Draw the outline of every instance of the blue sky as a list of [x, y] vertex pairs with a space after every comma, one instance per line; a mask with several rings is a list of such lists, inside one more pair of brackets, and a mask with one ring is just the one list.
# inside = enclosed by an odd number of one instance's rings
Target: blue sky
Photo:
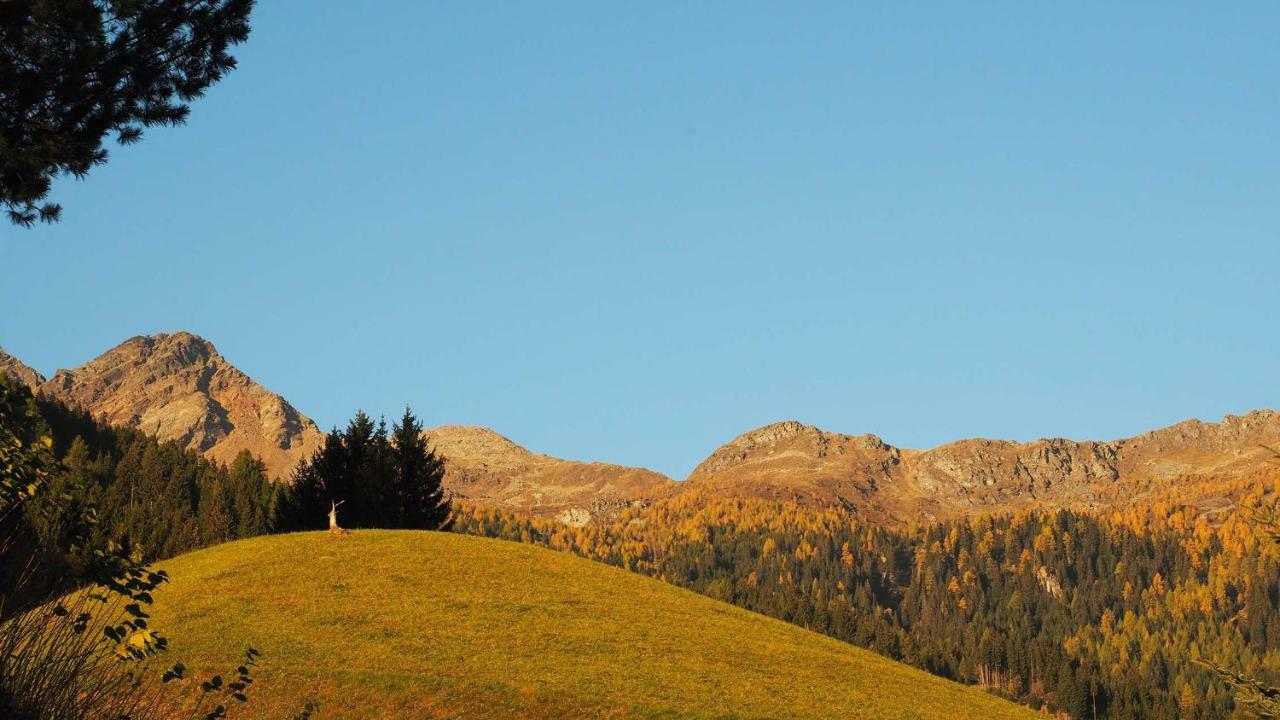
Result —
[[848, 433], [875, 432], [898, 446], [925, 447], [965, 436], [1114, 438], [1177, 421], [1280, 405], [1280, 47], [1277, 3], [920, 4], [574, 3], [298, 3], [263, 2], [237, 70], [195, 105], [187, 127], [154, 130], [85, 179], [55, 184], [65, 221], [30, 231], [1, 226], [0, 344], [44, 373], [80, 364], [131, 335], [186, 329], [210, 338], [227, 358], [328, 428], [360, 408], [390, 417], [410, 402], [429, 423], [484, 424], [539, 452], [653, 467], [678, 477], [734, 434], [787, 417]]

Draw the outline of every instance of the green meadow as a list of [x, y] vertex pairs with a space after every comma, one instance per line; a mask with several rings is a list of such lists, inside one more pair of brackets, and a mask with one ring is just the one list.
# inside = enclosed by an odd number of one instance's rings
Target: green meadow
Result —
[[451, 718], [1031, 718], [1034, 713], [972, 688], [949, 682], [844, 643], [653, 580], [573, 556], [531, 546], [450, 533], [365, 530], [341, 538], [318, 532], [262, 537], [223, 544], [164, 562], [173, 580], [156, 594], [155, 625], [171, 639], [171, 656], [201, 673], [232, 671], [243, 648], [251, 645], [264, 653], [248, 705], [233, 707], [233, 717], [291, 717], [312, 702], [318, 718], [446, 717]]

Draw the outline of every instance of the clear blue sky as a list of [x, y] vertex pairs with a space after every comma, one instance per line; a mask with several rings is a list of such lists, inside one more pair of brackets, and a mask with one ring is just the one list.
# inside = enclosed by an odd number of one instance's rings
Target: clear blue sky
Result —
[[925, 447], [965, 436], [1114, 438], [1176, 421], [1280, 404], [1280, 3], [919, 4], [651, 3], [262, 2], [239, 69], [196, 104], [186, 128], [154, 130], [85, 180], [56, 183], [65, 222], [31, 231], [0, 226], [0, 344], [45, 373], [80, 364], [131, 335], [187, 329], [210, 338], [227, 358], [328, 428], [359, 408], [392, 416], [408, 401], [430, 423], [486, 424], [538, 452], [648, 466], [681, 477], [716, 446], [745, 429], [791, 417], [844, 433], [875, 432], [898, 446]]

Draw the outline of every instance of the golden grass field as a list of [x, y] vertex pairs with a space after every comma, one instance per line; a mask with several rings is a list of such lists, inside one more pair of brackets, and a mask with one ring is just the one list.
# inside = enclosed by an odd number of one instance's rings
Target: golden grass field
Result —
[[156, 594], [155, 625], [172, 640], [166, 662], [181, 660], [197, 671], [229, 671], [248, 644], [264, 653], [248, 705], [232, 707], [232, 717], [289, 718], [311, 700], [318, 704], [317, 718], [961, 718], [1031, 718], [1036, 714], [973, 688], [955, 684], [832, 639], [641, 576], [573, 556], [531, 546], [450, 533], [366, 530], [344, 537], [308, 533], [263, 537], [225, 544], [164, 562], [173, 581]]

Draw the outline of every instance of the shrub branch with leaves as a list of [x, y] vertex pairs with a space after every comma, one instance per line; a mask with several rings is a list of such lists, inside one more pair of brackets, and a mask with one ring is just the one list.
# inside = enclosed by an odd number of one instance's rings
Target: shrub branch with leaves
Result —
[[[259, 651], [249, 648], [230, 683], [215, 675], [207, 680], [189, 679], [181, 662], [160, 674], [155, 666], [156, 658], [168, 648], [168, 641], [149, 623], [154, 591], [169, 578], [164, 571], [146, 567], [136, 552], [130, 554], [114, 542], [102, 547], [84, 547], [98, 518], [92, 506], [85, 506], [71, 524], [64, 553], [76, 548], [88, 559], [77, 582], [80, 588], [64, 595], [56, 582], [46, 598], [17, 604], [10, 601], [23, 596], [24, 585], [38, 575], [41, 552], [17, 541], [31, 534], [24, 511], [38, 500], [65, 513], [64, 498], [48, 496], [52, 442], [29, 391], [0, 376], [0, 561], [0, 694], [0, 716], [13, 719], [72, 720], [103, 717], [136, 720], [171, 717], [193, 707], [197, 717], [225, 719], [230, 701], [245, 702]], [[184, 701], [182, 694], [168, 691], [174, 685], [186, 688], [196, 699]]]

